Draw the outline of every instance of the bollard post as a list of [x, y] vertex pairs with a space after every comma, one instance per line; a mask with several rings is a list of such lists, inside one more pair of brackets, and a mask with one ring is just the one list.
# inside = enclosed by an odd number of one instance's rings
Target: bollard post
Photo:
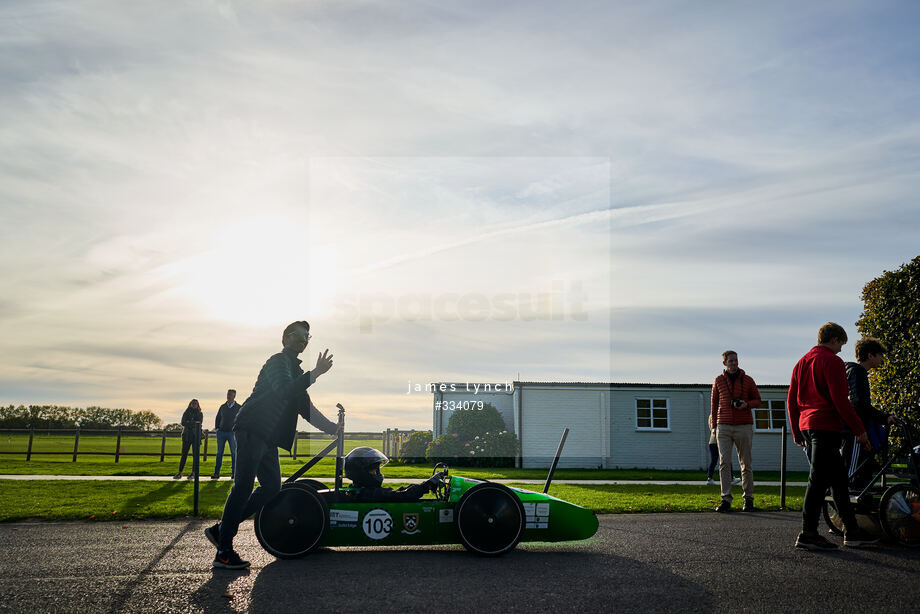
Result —
[[75, 438], [73, 451], [72, 462], [77, 462], [79, 435], [80, 430], [78, 425], [75, 430]]
[[121, 445], [121, 441], [122, 431], [120, 427], [117, 432], [116, 446], [115, 457], [115, 463], [119, 463], [119, 458]]
[[30, 428], [29, 433], [29, 438], [27, 452], [27, 456], [26, 460], [30, 462], [32, 447], [33, 445], [34, 429]]
[[194, 432], [194, 445], [193, 468], [194, 479], [193, 492], [193, 515], [198, 517], [199, 509], [199, 462], [200, 434], [199, 424], [193, 424]]
[[786, 511], [786, 471], [787, 449], [787, 425], [784, 420], [782, 428], [781, 455], [780, 498], [780, 508], [782, 511]]
[[208, 447], [209, 435], [209, 431], [205, 429], [204, 433], [204, 437], [203, 456], [202, 461], [207, 462]]
[[166, 433], [165, 428], [162, 432], [161, 449], [160, 458], [160, 462], [164, 462], [165, 455], [166, 437]]

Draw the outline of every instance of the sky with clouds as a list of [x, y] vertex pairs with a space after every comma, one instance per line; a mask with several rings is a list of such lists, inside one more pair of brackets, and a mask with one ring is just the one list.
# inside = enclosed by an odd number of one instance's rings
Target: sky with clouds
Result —
[[320, 409], [346, 404], [350, 430], [431, 426], [431, 395], [406, 391], [424, 382], [537, 380], [706, 383], [719, 372], [722, 349], [738, 349], [743, 367], [760, 383], [782, 384], [825, 320], [837, 320], [855, 337], [862, 285], [920, 252], [920, 41], [915, 34], [920, 8], [913, 2], [710, 3], [694, 2], [174, 2], [32, 2], [0, 4], [0, 280], [0, 402], [148, 408], [173, 422], [194, 396], [212, 416], [229, 386], [247, 396], [263, 361], [280, 348], [281, 329], [292, 320], [309, 319], [314, 337], [303, 359], [308, 368], [326, 346], [335, 354], [335, 367], [310, 390]]

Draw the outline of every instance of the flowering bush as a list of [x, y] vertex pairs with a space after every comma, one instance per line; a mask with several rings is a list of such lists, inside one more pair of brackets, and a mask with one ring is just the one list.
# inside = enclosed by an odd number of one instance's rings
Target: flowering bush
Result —
[[398, 460], [402, 463], [410, 464], [417, 463], [421, 463], [426, 461], [426, 451], [428, 446], [432, 440], [432, 431], [417, 431], [411, 434], [402, 441], [400, 447], [398, 455]]
[[464, 442], [471, 441], [476, 436], [480, 436], [487, 432], [499, 432], [506, 429], [505, 421], [498, 410], [490, 404], [485, 403], [481, 409], [458, 409], [451, 414], [445, 433], [455, 434], [457, 438]]
[[519, 443], [517, 437], [512, 433], [503, 430], [496, 432], [489, 432], [475, 437], [470, 441], [464, 441], [450, 433], [440, 436], [429, 444], [427, 450], [427, 457], [430, 462], [444, 462], [451, 466], [471, 466], [492, 467], [513, 466], [519, 450]]

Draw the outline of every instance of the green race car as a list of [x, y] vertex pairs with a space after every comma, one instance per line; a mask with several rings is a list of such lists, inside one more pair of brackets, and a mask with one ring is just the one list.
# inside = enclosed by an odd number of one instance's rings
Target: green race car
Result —
[[513, 550], [520, 541], [554, 542], [588, 539], [596, 533], [599, 521], [593, 512], [550, 495], [454, 475], [448, 476], [433, 498], [423, 498], [416, 501], [347, 502], [336, 500], [335, 490], [313, 480], [298, 480], [285, 483], [279, 493], [255, 517], [255, 531], [260, 544], [270, 553], [280, 558], [298, 558], [321, 546], [386, 546], [462, 544], [470, 551], [483, 556], [497, 556]]
[[[339, 437], [289, 478], [278, 493], [257, 513], [254, 522], [257, 539], [268, 552], [279, 558], [299, 558], [319, 547], [355, 546], [388, 546], [462, 544], [470, 551], [483, 556], [497, 556], [513, 550], [519, 542], [556, 542], [588, 539], [597, 532], [598, 519], [592, 511], [546, 494], [568, 430], [564, 432], [543, 493], [508, 487], [498, 483], [450, 475], [446, 466], [438, 464], [430, 481], [436, 496], [412, 501], [357, 501], [349, 495], [352, 489], [342, 487], [343, 437], [341, 428]], [[315, 480], [298, 478], [336, 446], [337, 450], [335, 489]], [[340, 406], [339, 423], [344, 426], [344, 411]]]

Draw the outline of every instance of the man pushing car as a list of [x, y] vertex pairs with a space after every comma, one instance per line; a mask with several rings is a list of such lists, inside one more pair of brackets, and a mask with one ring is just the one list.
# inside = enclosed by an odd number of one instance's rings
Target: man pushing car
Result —
[[[285, 327], [282, 337], [283, 350], [269, 358], [261, 369], [251, 395], [241, 406], [233, 427], [237, 440], [237, 466], [235, 470], [235, 481], [226, 502], [220, 522], [205, 529], [205, 535], [218, 549], [213, 568], [244, 569], [251, 565], [234, 551], [232, 543], [241, 522], [255, 513], [280, 490], [281, 482], [280, 464], [277, 447], [290, 451], [294, 440], [298, 415], [303, 416], [309, 423], [328, 434], [336, 434], [339, 426], [321, 414], [311, 401], [307, 388], [332, 367], [332, 356], [327, 348], [319, 356], [312, 371], [304, 372], [297, 357], [304, 351], [311, 337], [307, 321], [296, 321]], [[253, 491], [254, 481], [257, 476], [261, 486]]]

